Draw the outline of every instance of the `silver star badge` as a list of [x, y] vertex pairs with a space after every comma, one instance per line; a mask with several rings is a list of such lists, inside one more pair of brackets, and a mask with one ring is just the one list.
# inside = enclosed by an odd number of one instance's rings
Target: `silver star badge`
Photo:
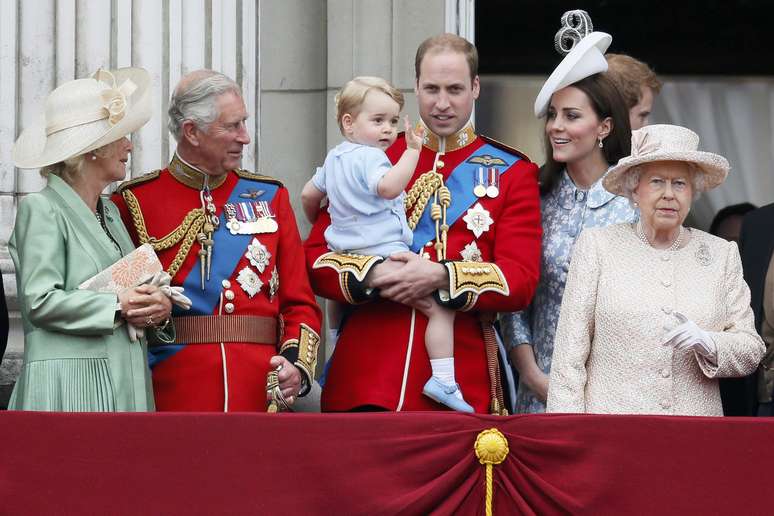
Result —
[[465, 246], [465, 247], [460, 253], [464, 261], [478, 262], [482, 262], [483, 261], [481, 252], [477, 245], [475, 241], [473, 241]]
[[475, 206], [467, 210], [466, 214], [463, 218], [467, 225], [467, 229], [471, 230], [477, 239], [479, 237], [485, 232], [489, 230], [490, 225], [494, 222], [486, 208], [485, 210], [479, 202]]
[[247, 266], [238, 272], [237, 281], [241, 287], [248, 295], [251, 298], [258, 293], [263, 285], [263, 283], [255, 272]]
[[263, 273], [270, 260], [271, 256], [265, 245], [262, 244], [257, 238], [253, 238], [252, 242], [248, 246], [247, 251], [245, 255], [253, 266], [261, 273]]
[[270, 301], [272, 300], [278, 291], [279, 285], [279, 277], [278, 272], [276, 266], [272, 270], [270, 281], [269, 279], [269, 289]]

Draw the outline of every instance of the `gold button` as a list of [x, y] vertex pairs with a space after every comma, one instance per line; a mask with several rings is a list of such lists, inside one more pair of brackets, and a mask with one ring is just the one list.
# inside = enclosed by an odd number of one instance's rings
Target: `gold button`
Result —
[[437, 170], [438, 169], [442, 169], [445, 165], [445, 163], [443, 161], [439, 160], [436, 163]]

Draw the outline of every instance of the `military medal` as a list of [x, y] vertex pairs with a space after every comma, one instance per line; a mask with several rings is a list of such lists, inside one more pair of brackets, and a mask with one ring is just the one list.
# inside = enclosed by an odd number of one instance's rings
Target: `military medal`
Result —
[[228, 221], [226, 225], [231, 234], [253, 234], [272, 233], [277, 231], [278, 227], [275, 217], [267, 201], [244, 201], [246, 202], [228, 203], [224, 207]]
[[474, 185], [473, 192], [475, 196], [480, 198], [485, 196], [487, 192], [487, 189], [485, 185], [485, 169], [482, 167], [478, 167], [474, 172]]
[[274, 297], [278, 291], [279, 287], [279, 277], [276, 265], [272, 270], [271, 277], [269, 283], [269, 291], [270, 301], [273, 301]]
[[263, 283], [255, 272], [248, 267], [244, 267], [239, 273], [236, 279], [240, 286], [247, 294], [251, 298], [258, 293], [263, 285]]
[[245, 255], [253, 266], [261, 273], [263, 273], [270, 260], [271, 256], [265, 245], [264, 245], [256, 238], [253, 239]]
[[489, 230], [490, 225], [494, 222], [486, 208], [485, 210], [479, 202], [473, 207], [468, 209], [465, 216], [463, 218], [467, 225], [467, 229], [471, 230], [477, 239], [479, 237], [485, 232]]
[[483, 261], [481, 252], [474, 240], [468, 244], [466, 244], [464, 249], [459, 253], [465, 261], [477, 262], [481, 262]]
[[490, 198], [496, 198], [499, 194], [500, 172], [496, 167], [490, 167], [488, 170], [487, 179], [486, 196]]

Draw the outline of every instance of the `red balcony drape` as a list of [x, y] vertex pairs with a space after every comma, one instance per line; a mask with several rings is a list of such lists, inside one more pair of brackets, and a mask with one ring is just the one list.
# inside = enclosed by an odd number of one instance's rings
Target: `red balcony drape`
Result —
[[0, 412], [0, 514], [386, 514], [484, 514], [484, 470], [472, 448], [480, 431], [495, 427], [506, 436], [510, 452], [503, 463], [494, 467], [493, 514], [613, 514], [771, 514], [771, 466], [774, 462], [774, 422], [766, 419], [620, 416], [540, 415], [501, 417], [442, 413], [306, 414], [63, 414]]

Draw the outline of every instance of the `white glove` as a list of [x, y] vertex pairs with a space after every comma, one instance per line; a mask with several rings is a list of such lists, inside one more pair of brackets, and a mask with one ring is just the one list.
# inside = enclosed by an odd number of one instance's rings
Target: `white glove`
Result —
[[[171, 277], [166, 271], [156, 273], [152, 278], [142, 284], [147, 284], [157, 286], [161, 292], [170, 298], [171, 302], [186, 310], [190, 309], [192, 303], [190, 299], [183, 294], [185, 288], [178, 286], [171, 286]], [[145, 328], [137, 328], [127, 322], [127, 328], [130, 340], [135, 341], [145, 336]]]
[[149, 283], [149, 284], [158, 286], [161, 291], [170, 298], [173, 303], [186, 310], [191, 308], [192, 304], [191, 300], [183, 294], [184, 288], [180, 286], [171, 286], [171, 277], [167, 272], [164, 271], [156, 273]]
[[680, 324], [665, 335], [661, 344], [673, 346], [676, 350], [692, 350], [713, 362], [717, 362], [717, 346], [711, 336], [682, 314], [678, 312], [673, 313]]

